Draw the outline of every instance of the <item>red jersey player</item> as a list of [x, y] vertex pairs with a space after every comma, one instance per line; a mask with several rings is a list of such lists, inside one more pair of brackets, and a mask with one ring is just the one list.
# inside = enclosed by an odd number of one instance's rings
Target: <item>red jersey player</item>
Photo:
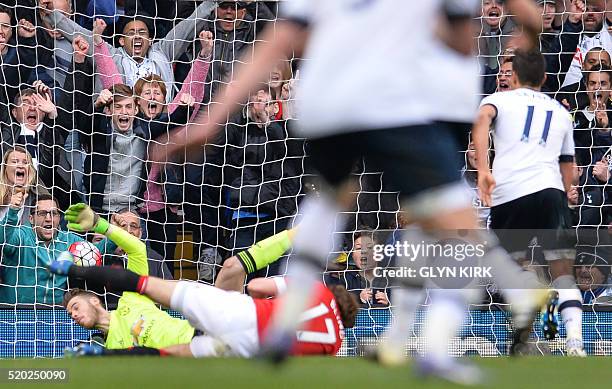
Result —
[[[333, 292], [322, 284], [318, 283], [313, 294], [313, 299], [300, 318], [301, 328], [297, 333], [297, 339], [292, 350], [291, 355], [335, 355], [340, 348], [344, 335], [344, 327], [342, 317], [338, 307], [338, 303]], [[259, 339], [264, 339], [271, 319], [281, 304], [283, 297], [268, 299], [255, 298], [254, 301], [256, 307], [257, 325]], [[277, 294], [282, 294], [286, 288], [284, 278], [256, 279], [249, 284], [250, 295], [261, 294], [257, 289], [265, 288], [265, 283], [275, 282]]]
[[[149, 277], [141, 291], [149, 297], [182, 313], [192, 326], [206, 334], [194, 337], [190, 343], [173, 347], [169, 350], [174, 355], [201, 357], [218, 356], [237, 356], [249, 358], [260, 353], [260, 346], [266, 334], [273, 314], [282, 305], [285, 282], [283, 278], [256, 279], [250, 282], [247, 288], [252, 296], [191, 282], [168, 282], [155, 278]], [[302, 313], [300, 330], [296, 334], [296, 340], [291, 355], [335, 355], [340, 348], [344, 335], [344, 328], [353, 326], [358, 307], [352, 295], [343, 286], [333, 286], [329, 289], [319, 282], [316, 292], [306, 310]]]

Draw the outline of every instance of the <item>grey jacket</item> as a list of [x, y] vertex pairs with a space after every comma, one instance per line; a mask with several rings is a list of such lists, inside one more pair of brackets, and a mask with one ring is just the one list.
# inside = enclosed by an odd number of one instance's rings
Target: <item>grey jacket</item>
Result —
[[213, 59], [210, 70], [207, 76], [206, 84], [211, 86], [207, 88], [205, 96], [205, 102], [210, 102], [220, 86], [233, 80], [235, 76], [236, 62], [240, 56], [244, 54], [246, 50], [252, 49], [253, 43], [267, 23], [275, 19], [274, 15], [266, 5], [262, 2], [258, 2], [249, 8], [242, 23], [231, 32], [225, 31], [215, 22], [209, 21], [206, 26], [207, 30], [212, 31], [215, 38], [214, 42]]
[[[172, 63], [180, 57], [197, 37], [198, 32], [202, 30], [206, 24], [206, 18], [217, 5], [212, 1], [204, 1], [189, 17], [178, 24], [162, 39], [154, 43], [150, 48], [147, 57], [153, 64], [158, 74], [165, 82], [169, 92], [166, 97], [169, 102], [173, 99], [175, 90]], [[93, 55], [93, 35], [92, 31], [85, 29], [59, 11], [55, 10], [45, 17], [48, 22], [60, 31], [65, 38], [71, 41], [78, 35], [82, 35], [90, 44], [88, 55]], [[124, 75], [124, 81], [128, 84], [134, 84], [129, 82], [138, 64], [121, 48], [116, 48], [110, 44], [106, 43], [120, 74]]]
[[491, 30], [491, 28], [483, 22], [480, 37], [478, 41], [479, 53], [482, 64], [487, 66], [491, 69], [497, 69], [499, 66], [499, 56], [512, 36], [513, 31], [516, 29], [516, 24], [510, 17], [506, 17], [506, 19], [502, 24], [498, 30]]

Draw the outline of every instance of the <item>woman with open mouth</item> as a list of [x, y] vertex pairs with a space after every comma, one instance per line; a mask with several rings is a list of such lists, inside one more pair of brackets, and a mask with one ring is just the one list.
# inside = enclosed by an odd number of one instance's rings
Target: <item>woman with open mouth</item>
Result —
[[25, 148], [18, 146], [7, 149], [2, 159], [2, 164], [0, 168], [0, 218], [4, 218], [8, 210], [11, 197], [15, 191], [22, 191], [28, 194], [24, 205], [20, 211], [20, 219], [22, 223], [28, 219], [32, 207], [37, 196], [43, 194], [49, 194], [47, 190], [37, 182], [37, 174], [33, 164], [32, 158]]

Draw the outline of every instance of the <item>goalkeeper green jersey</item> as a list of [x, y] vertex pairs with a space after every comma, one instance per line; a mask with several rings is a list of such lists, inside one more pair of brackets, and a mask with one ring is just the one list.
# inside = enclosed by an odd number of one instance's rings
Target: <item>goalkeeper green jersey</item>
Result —
[[[145, 296], [131, 292], [124, 292], [118, 303], [118, 308], [110, 313], [110, 319], [109, 328], [106, 339], [106, 347], [110, 349], [121, 349], [136, 346], [141, 346], [155, 348], [162, 348], [173, 345], [189, 343], [194, 335], [194, 330], [187, 321], [171, 317], [168, 313], [159, 309], [152, 300]], [[141, 241], [127, 232], [119, 228], [113, 228], [108, 237], [127, 253], [128, 261], [127, 268], [140, 275], [148, 275], [148, 266], [146, 250], [146, 245]]]

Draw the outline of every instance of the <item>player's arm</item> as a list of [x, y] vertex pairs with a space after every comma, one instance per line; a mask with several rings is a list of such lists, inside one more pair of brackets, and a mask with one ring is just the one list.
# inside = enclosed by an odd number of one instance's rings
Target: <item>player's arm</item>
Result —
[[146, 249], [146, 245], [140, 240], [119, 227], [111, 225], [108, 221], [96, 214], [90, 207], [82, 203], [70, 205], [66, 213], [65, 217], [68, 222], [68, 229], [79, 232], [93, 231], [104, 235], [125, 251], [128, 256], [128, 269], [140, 275], [148, 275], [148, 266]]
[[483, 104], [480, 108], [472, 130], [472, 138], [474, 145], [477, 162], [479, 195], [482, 202], [487, 206], [491, 206], [491, 195], [494, 188], [495, 184], [489, 165], [489, 131], [497, 115], [497, 108], [490, 104]]
[[559, 166], [564, 188], [566, 193], [569, 193], [573, 183], [576, 166], [575, 165], [575, 148], [573, 132], [574, 132], [572, 121], [568, 115], [567, 126], [564, 139], [563, 138], [562, 148], [559, 159]]
[[228, 349], [223, 342], [209, 336], [203, 335], [194, 338], [191, 343], [172, 345], [161, 349], [148, 347], [133, 347], [125, 349], [110, 349], [97, 345], [82, 344], [72, 349], [70, 354], [82, 356], [148, 356], [171, 357], [197, 358], [206, 357], [218, 357], [227, 356]]
[[444, 0], [442, 12], [443, 17], [437, 27], [438, 27], [436, 32], [439, 39], [450, 48], [460, 54], [465, 56], [472, 55], [474, 50], [474, 37], [477, 33], [473, 19], [480, 7], [478, 3], [474, 1], [450, 0]]
[[541, 12], [535, 2], [531, 0], [508, 0], [506, 3], [510, 14], [513, 15], [513, 20], [518, 24], [522, 25], [524, 33], [526, 33], [532, 47], [538, 47], [539, 35], [542, 31], [542, 19]]
[[253, 53], [247, 53], [236, 63], [246, 63], [247, 65], [239, 66], [234, 81], [219, 90], [220, 98], [215, 103], [211, 104], [208, 117], [201, 116], [196, 122], [173, 132], [170, 138], [170, 144], [166, 145], [155, 144], [151, 154], [152, 160], [164, 161], [176, 151], [184, 146], [193, 146], [203, 144], [207, 138], [213, 138], [219, 130], [219, 123], [226, 123], [228, 116], [241, 108], [239, 104], [247, 98], [252, 89], [262, 81], [266, 80], [273, 66], [283, 58], [289, 56], [294, 52], [300, 52], [306, 42], [309, 30], [301, 24], [293, 21], [279, 21], [273, 26], [266, 28], [261, 37], [261, 42], [255, 45]]
[[192, 352], [189, 344], [181, 344], [177, 345], [166, 347], [160, 351], [165, 355], [178, 357], [193, 358], [194, 356]]
[[128, 269], [140, 275], [149, 275], [146, 244], [128, 232], [117, 226], [111, 225], [105, 235], [119, 247], [124, 250], [127, 255], [127, 269]]
[[275, 297], [285, 292], [287, 288], [287, 284], [284, 277], [272, 277], [270, 278], [256, 278], [250, 281], [247, 286], [247, 290], [250, 296], [254, 298], [259, 298], [261, 299], [266, 298]]
[[98, 344], [89, 344], [83, 343], [68, 350], [68, 355], [85, 356], [121, 356], [119, 357], [132, 356], [138, 357], [147, 356], [155, 356], [164, 357], [168, 356], [183, 357], [194, 357], [190, 348], [190, 344], [179, 344], [160, 349], [148, 347], [133, 347], [121, 349], [116, 349], [106, 348]]
[[573, 157], [571, 157], [571, 162], [569, 158], [564, 162], [560, 159], [559, 165], [563, 183], [564, 188], [566, 193], [570, 192], [574, 178], [574, 173], [576, 168], [575, 163]]

